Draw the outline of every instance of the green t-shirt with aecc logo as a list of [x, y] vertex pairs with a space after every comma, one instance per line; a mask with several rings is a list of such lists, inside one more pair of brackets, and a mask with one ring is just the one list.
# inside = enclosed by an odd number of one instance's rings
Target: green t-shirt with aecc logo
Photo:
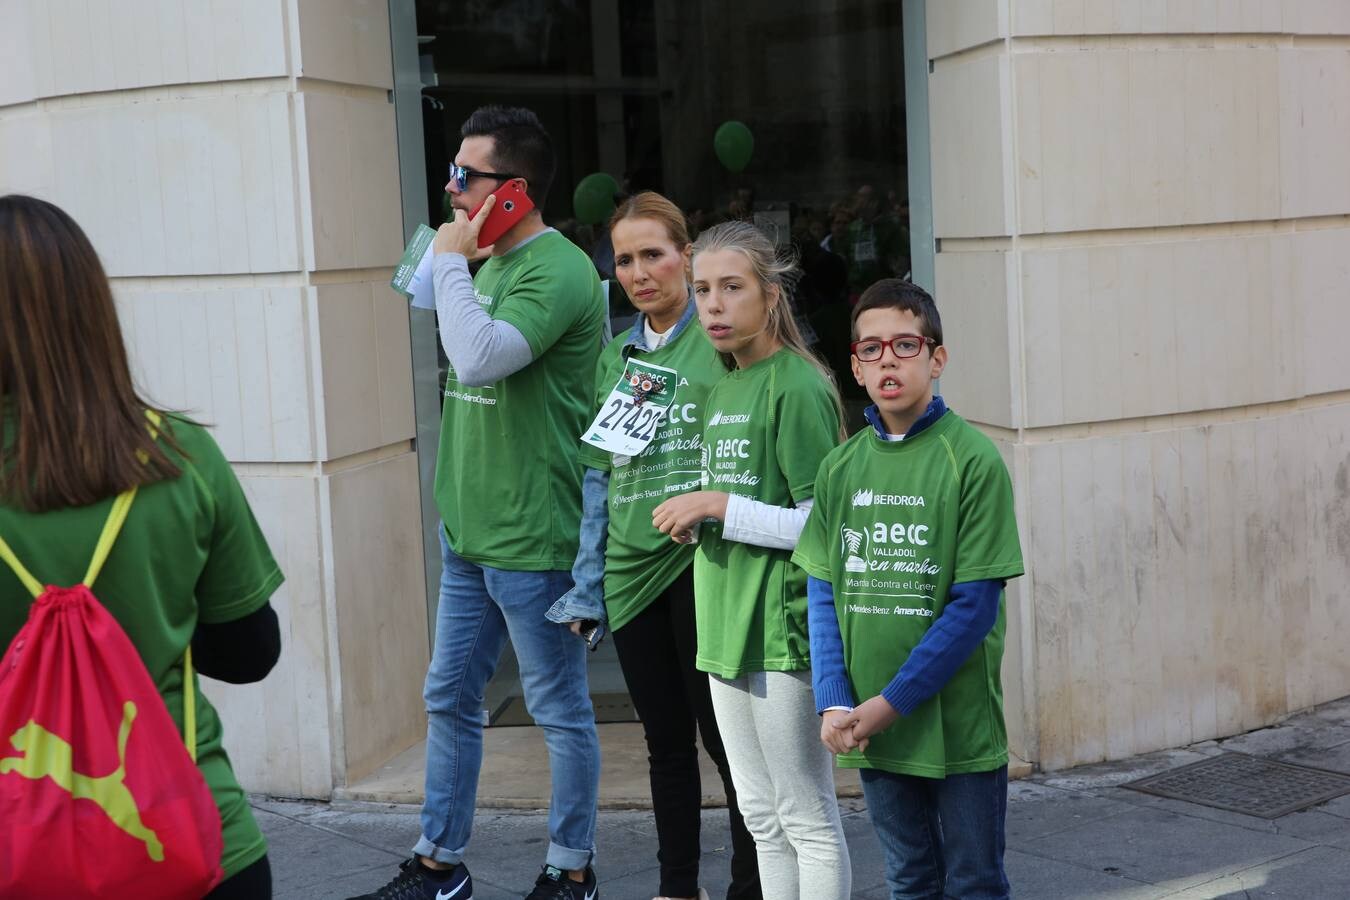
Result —
[[[774, 506], [791, 506], [812, 498], [819, 463], [837, 443], [840, 421], [831, 386], [813, 364], [786, 347], [746, 369], [732, 371], [714, 386], [707, 400], [703, 440], [703, 488], [732, 493]], [[701, 530], [694, 570], [698, 648], [696, 668], [724, 678], [736, 678], [753, 671], [795, 671], [809, 668], [805, 573], [791, 563], [790, 552], [723, 539], [721, 523], [704, 523]]]
[[597, 365], [595, 412], [601, 409], [625, 368], [628, 356], [677, 371], [675, 400], [645, 451], [630, 459], [619, 458], [583, 441], [579, 456], [584, 466], [610, 472], [608, 495], [609, 518], [605, 556], [604, 591], [609, 626], [616, 631], [640, 613], [693, 562], [695, 546], [675, 542], [652, 526], [652, 510], [671, 496], [699, 488], [701, 472], [701, 426], [708, 392], [727, 371], [702, 329], [691, 320], [672, 341], [652, 352], [626, 348], [623, 340], [614, 340], [604, 350]]
[[[136, 648], [181, 734], [183, 706], [183, 657], [198, 623], [216, 624], [238, 620], [262, 608], [283, 579], [237, 479], [214, 440], [202, 427], [165, 415], [162, 428], [171, 430], [187, 459], [167, 447], [170, 458], [184, 470], [178, 478], [141, 486], [92, 591], [118, 622]], [[18, 559], [42, 584], [75, 585], [83, 578], [115, 497], [86, 506], [31, 513], [0, 503], [0, 532]], [[198, 688], [196, 695], [198, 766], [220, 809], [224, 842], [222, 867], [227, 878], [263, 857], [267, 847], [224, 750], [222, 722], [213, 706]], [[7, 647], [26, 620], [33, 599], [9, 567], [0, 561], [0, 652]], [[13, 440], [8, 428], [3, 440]]]
[[477, 299], [492, 318], [515, 326], [530, 344], [533, 362], [492, 385], [476, 388], [460, 383], [451, 370], [446, 381], [434, 493], [450, 546], [460, 556], [476, 564], [517, 571], [570, 570], [577, 551], [581, 509], [577, 437], [587, 424], [594, 392], [593, 378], [602, 340], [605, 305], [596, 271], [585, 254], [558, 232], [548, 231], [506, 254], [488, 259], [473, 278]]
[[[993, 442], [950, 410], [934, 424], [902, 442], [883, 441], [869, 426], [827, 456], [816, 480], [814, 505], [793, 558], [808, 574], [832, 583], [850, 687], [858, 703], [880, 694], [930, 627], [941, 617], [953, 583], [1014, 578], [1024, 572], [1008, 471]], [[1004, 645], [1005, 613], [1001, 602], [996, 626], [939, 692], [870, 740], [867, 750], [839, 755], [839, 766], [872, 768], [927, 777], [992, 770], [1008, 763], [1000, 671]]]

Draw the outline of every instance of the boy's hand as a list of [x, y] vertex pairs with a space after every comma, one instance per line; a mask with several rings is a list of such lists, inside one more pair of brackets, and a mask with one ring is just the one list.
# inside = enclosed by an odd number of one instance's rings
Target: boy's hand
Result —
[[874, 696], [857, 707], [849, 718], [852, 724], [851, 736], [858, 749], [865, 750], [869, 742], [870, 737], [884, 730], [899, 718], [899, 714], [883, 696]]
[[490, 254], [491, 248], [479, 248], [477, 244], [479, 234], [488, 215], [495, 204], [495, 193], [487, 197], [477, 214], [471, 218], [464, 210], [456, 209], [452, 220], [444, 223], [438, 228], [433, 244], [433, 254], [457, 253], [471, 260]]
[[720, 521], [725, 519], [728, 497], [728, 493], [716, 491], [695, 491], [673, 497], [663, 502], [652, 511], [653, 526], [679, 543], [690, 543], [693, 537], [692, 532], [693, 527], [707, 519], [716, 519]]
[[846, 709], [825, 710], [821, 717], [821, 740], [831, 753], [837, 755], [844, 753], [851, 749], [852, 741], [851, 729], [852, 725], [851, 713]]

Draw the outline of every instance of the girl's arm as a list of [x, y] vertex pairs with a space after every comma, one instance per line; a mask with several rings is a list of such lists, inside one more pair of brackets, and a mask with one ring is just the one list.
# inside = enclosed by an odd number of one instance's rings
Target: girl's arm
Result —
[[728, 498], [722, 535], [725, 539], [773, 549], [791, 550], [795, 549], [813, 503], [812, 499], [805, 500], [799, 505], [792, 507], [780, 507], [732, 494]]
[[232, 684], [254, 683], [263, 680], [278, 660], [281, 648], [281, 639], [277, 615], [269, 602], [251, 614], [228, 622], [212, 624], [198, 623], [191, 642], [195, 667], [200, 674]]
[[715, 520], [724, 522], [723, 538], [773, 549], [794, 550], [812, 505], [810, 498], [797, 507], [780, 507], [721, 491], [700, 490], [677, 496], [663, 502], [653, 512], [653, 525], [679, 542], [691, 543], [696, 539], [696, 527], [704, 521]]

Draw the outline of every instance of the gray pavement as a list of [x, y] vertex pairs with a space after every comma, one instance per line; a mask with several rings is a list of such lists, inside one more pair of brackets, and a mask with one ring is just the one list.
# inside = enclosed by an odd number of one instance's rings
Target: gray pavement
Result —
[[[1010, 786], [1006, 863], [1015, 898], [1136, 900], [1144, 898], [1287, 898], [1339, 900], [1350, 897], [1350, 794], [1313, 809], [1269, 820], [1147, 795], [1119, 787], [1122, 783], [1225, 751], [1237, 751], [1350, 773], [1350, 701], [1349, 697], [1294, 718], [1281, 725], [1227, 740], [1023, 779]], [[254, 809], [270, 841], [277, 898], [334, 898], [371, 889], [388, 879], [419, 832], [415, 807], [350, 803], [332, 805], [257, 799]], [[534, 880], [547, 843], [546, 817], [538, 812], [482, 810], [477, 817], [468, 862], [474, 875], [476, 900], [522, 898]], [[648, 900], [656, 891], [656, 838], [650, 812], [606, 811], [600, 814], [597, 868], [604, 900]], [[881, 853], [860, 798], [840, 801], [853, 862], [855, 898], [888, 898]], [[704, 884], [716, 899], [727, 885], [728, 828], [724, 809], [704, 810]]]

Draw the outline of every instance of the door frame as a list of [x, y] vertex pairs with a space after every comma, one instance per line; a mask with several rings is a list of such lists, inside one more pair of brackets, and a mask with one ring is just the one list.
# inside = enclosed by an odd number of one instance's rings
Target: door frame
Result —
[[[433, 494], [441, 413], [441, 396], [435, 312], [409, 306], [415, 424], [415, 445], [418, 462], [429, 647], [433, 647], [442, 565], [439, 539], [440, 517]], [[388, 0], [394, 89], [389, 93], [394, 104], [404, 241], [408, 241], [426, 216], [426, 162], [425, 137], [422, 125], [422, 87], [417, 35], [416, 10], [414, 0]]]

